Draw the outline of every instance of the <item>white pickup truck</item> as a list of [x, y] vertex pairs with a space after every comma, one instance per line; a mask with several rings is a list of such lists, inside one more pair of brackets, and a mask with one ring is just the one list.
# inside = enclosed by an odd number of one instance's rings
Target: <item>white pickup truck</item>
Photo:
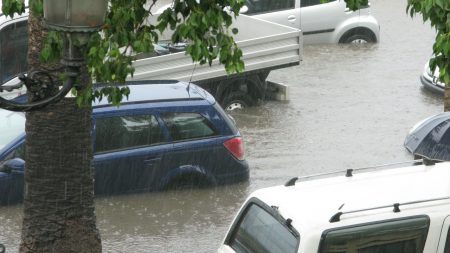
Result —
[[[208, 90], [226, 108], [230, 110], [253, 105], [258, 101], [264, 99], [265, 94], [268, 89], [266, 79], [271, 70], [300, 64], [302, 53], [302, 32], [297, 29], [242, 15], [235, 20], [233, 26], [239, 29], [239, 33], [235, 36], [235, 40], [243, 52], [243, 59], [245, 63], [245, 70], [238, 74], [227, 75], [223, 66], [216, 61], [212, 66], [207, 65], [200, 65], [192, 61], [191, 57], [183, 52], [178, 52], [144, 58], [134, 61], [135, 73], [129, 80], [151, 80], [174, 79], [193, 82]], [[6, 85], [13, 85], [18, 83], [17, 74], [27, 71], [26, 59], [27, 55], [27, 13], [11, 19], [0, 14], [0, 81]], [[5, 92], [0, 92], [1, 96], [6, 97]]]

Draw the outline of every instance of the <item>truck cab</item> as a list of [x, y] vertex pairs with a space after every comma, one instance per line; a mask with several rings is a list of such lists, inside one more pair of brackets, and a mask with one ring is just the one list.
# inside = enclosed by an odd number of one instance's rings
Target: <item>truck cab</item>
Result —
[[[0, 15], [0, 81], [4, 84], [2, 88], [6, 89], [8, 91], [9, 87], [19, 84], [20, 80], [16, 76], [27, 71], [27, 62], [28, 40], [27, 26], [28, 14], [23, 14], [21, 15], [15, 15], [12, 19], [4, 15]], [[6, 98], [13, 97], [25, 92], [25, 90], [9, 90], [11, 91], [1, 95]]]

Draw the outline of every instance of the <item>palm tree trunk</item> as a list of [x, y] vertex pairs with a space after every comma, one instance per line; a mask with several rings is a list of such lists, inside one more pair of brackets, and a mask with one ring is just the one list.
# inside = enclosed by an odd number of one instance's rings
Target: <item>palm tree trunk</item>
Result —
[[[92, 111], [91, 107], [81, 109], [77, 106], [74, 98], [66, 98], [61, 101], [35, 112], [26, 113], [26, 151], [25, 158], [26, 162], [25, 177], [24, 215], [22, 229], [22, 239], [19, 252], [24, 253], [35, 252], [39, 253], [56, 252], [89, 252], [96, 253], [101, 252], [101, 241], [96, 225], [94, 202], [94, 187], [92, 163], [91, 121]], [[28, 61], [29, 67], [37, 69], [41, 64], [38, 57], [45, 34], [38, 20], [31, 11], [29, 21], [29, 44]], [[89, 81], [85, 77], [83, 81]]]
[[450, 84], [446, 84], [445, 86], [444, 95], [444, 111], [450, 111]]

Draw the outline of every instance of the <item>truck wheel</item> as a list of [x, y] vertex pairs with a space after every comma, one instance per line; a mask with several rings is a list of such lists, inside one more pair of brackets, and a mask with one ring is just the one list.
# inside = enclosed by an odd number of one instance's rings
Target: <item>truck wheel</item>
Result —
[[242, 110], [252, 105], [253, 105], [253, 101], [249, 95], [243, 92], [237, 91], [238, 92], [233, 92], [227, 95], [224, 99], [222, 103], [226, 111]]

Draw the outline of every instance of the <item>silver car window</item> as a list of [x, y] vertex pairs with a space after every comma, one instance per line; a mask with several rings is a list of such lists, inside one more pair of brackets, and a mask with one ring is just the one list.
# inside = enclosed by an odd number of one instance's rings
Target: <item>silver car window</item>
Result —
[[248, 8], [248, 11], [244, 14], [251, 15], [272, 12], [283, 10], [286, 10], [295, 8], [295, 0], [247, 0], [246, 4]]
[[302, 7], [306, 7], [322, 4], [322, 3], [326, 3], [335, 1], [337, 0], [332, 0], [325, 2], [324, 2], [320, 0], [300, 0], [300, 6]]

